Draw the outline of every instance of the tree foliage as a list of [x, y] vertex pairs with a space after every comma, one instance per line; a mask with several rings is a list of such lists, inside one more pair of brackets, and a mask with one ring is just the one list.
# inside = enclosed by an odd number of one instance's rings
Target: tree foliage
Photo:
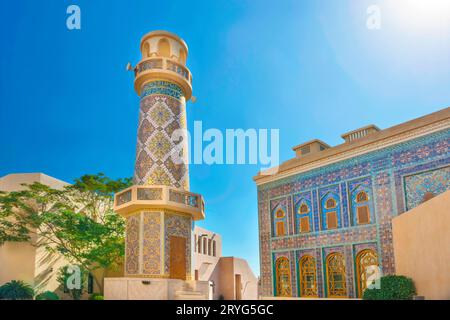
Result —
[[61, 254], [71, 263], [79, 266], [90, 273], [99, 268], [115, 268], [120, 261], [124, 254], [124, 237], [125, 227], [124, 220], [113, 211], [113, 194], [131, 185], [131, 179], [123, 179], [113, 180], [102, 174], [85, 175], [78, 179], [75, 179], [75, 183], [58, 190], [37, 182], [27, 186], [25, 190], [0, 194], [0, 245], [8, 241], [22, 242], [27, 241], [37, 246], [45, 247], [48, 252]]
[[36, 294], [35, 300], [60, 300], [59, 296], [55, 293], [51, 291], [45, 291], [41, 293], [37, 295]]
[[34, 291], [32, 287], [22, 281], [13, 280], [5, 284], [0, 287], [0, 299], [5, 300], [32, 300], [34, 295]]

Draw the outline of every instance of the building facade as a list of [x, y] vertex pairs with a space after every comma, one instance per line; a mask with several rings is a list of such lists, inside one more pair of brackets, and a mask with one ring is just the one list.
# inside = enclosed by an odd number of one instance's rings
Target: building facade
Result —
[[381, 274], [392, 274], [396, 272], [391, 219], [415, 207], [423, 202], [450, 189], [450, 107], [432, 114], [383, 130], [372, 125], [341, 135], [346, 142], [332, 148], [318, 139], [295, 147], [296, 157], [269, 171], [260, 173], [254, 178], [258, 191], [258, 203], [261, 279], [262, 296], [323, 297], [337, 298], [344, 297], [360, 297], [371, 277]]

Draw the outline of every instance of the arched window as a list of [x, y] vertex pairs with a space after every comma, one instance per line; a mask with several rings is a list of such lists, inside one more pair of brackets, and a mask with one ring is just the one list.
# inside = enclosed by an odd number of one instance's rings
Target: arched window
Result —
[[316, 278], [316, 260], [312, 256], [306, 255], [301, 258], [299, 262], [300, 278], [300, 296], [305, 297], [318, 297]]
[[278, 209], [276, 212], [275, 216], [277, 217], [275, 218], [283, 218], [285, 215], [284, 211], [282, 209]]
[[326, 209], [331, 209], [336, 207], [337, 206], [336, 201], [335, 199], [331, 198], [329, 198], [326, 202], [326, 206], [325, 204]]
[[354, 213], [356, 216], [356, 224], [360, 225], [362, 224], [366, 224], [370, 223], [371, 219], [370, 214], [369, 200], [369, 196], [367, 192], [363, 190], [359, 191], [354, 191], [358, 193], [354, 196]]
[[207, 238], [205, 237], [203, 237], [203, 254], [207, 254]]
[[280, 207], [275, 213], [275, 235], [278, 236], [285, 236], [286, 234], [285, 222], [283, 218], [285, 218], [285, 212]]
[[202, 237], [199, 236], [198, 239], [198, 248], [197, 252], [200, 253], [202, 253]]
[[365, 249], [358, 253], [356, 257], [356, 272], [358, 293], [358, 297], [362, 297], [364, 291], [370, 284], [369, 276], [375, 275], [376, 276], [378, 272], [378, 255], [374, 250], [370, 249]]
[[158, 45], [158, 55], [164, 57], [170, 57], [170, 45], [167, 39], [163, 38], [159, 40]]
[[148, 42], [147, 41], [144, 45], [143, 50], [143, 54], [145, 58], [150, 57], [150, 46]]
[[328, 296], [331, 297], [347, 297], [346, 278], [345, 263], [343, 255], [339, 253], [332, 253], [327, 256], [326, 261], [327, 288]]
[[299, 214], [304, 214], [309, 212], [309, 208], [307, 204], [306, 203], [302, 203], [299, 208]]
[[299, 219], [299, 223], [298, 228], [300, 233], [303, 233], [310, 232], [310, 216], [307, 214], [311, 211], [307, 203], [304, 202], [299, 206], [298, 211], [299, 217], [296, 218]]
[[179, 53], [179, 62], [183, 64], [187, 63], [186, 62], [186, 51], [185, 53], [184, 49], [180, 48]]
[[276, 296], [284, 297], [288, 297], [292, 296], [291, 286], [290, 267], [289, 259], [285, 257], [281, 257], [276, 260]]

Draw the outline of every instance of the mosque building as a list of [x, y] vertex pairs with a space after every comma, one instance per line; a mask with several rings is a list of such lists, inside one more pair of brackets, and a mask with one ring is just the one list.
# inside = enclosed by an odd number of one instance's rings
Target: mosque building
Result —
[[[380, 275], [395, 274], [406, 257], [421, 252], [420, 243], [425, 243], [429, 237], [442, 237], [428, 248], [423, 248], [423, 254], [437, 250], [438, 244], [448, 232], [442, 232], [436, 219], [428, 231], [428, 236], [417, 239], [417, 246], [407, 251], [406, 245], [421, 232], [405, 229], [392, 230], [393, 220], [413, 216], [404, 212], [417, 210], [428, 200], [442, 207], [442, 215], [449, 218], [448, 205], [448, 191], [450, 187], [450, 107], [414, 120], [383, 130], [371, 125], [343, 134], [344, 143], [333, 147], [317, 139], [294, 147], [295, 157], [268, 172], [260, 172], [254, 179], [257, 184], [260, 250], [261, 296], [352, 298], [361, 297], [373, 272]], [[444, 279], [431, 281], [432, 272], [424, 271], [416, 278], [421, 289], [433, 282], [435, 292]], [[445, 262], [441, 269], [443, 275], [450, 264], [449, 256], [440, 252], [428, 264]], [[437, 202], [444, 197], [443, 193], [447, 194], [445, 207]], [[428, 219], [431, 215], [423, 214], [421, 219]], [[445, 284], [448, 290], [450, 277]], [[400, 267], [404, 270], [415, 269]], [[419, 278], [423, 278], [423, 286]], [[421, 228], [418, 221], [417, 228]]]

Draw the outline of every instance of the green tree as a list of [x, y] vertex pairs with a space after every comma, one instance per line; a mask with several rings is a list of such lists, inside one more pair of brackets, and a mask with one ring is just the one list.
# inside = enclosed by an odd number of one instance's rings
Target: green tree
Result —
[[131, 179], [123, 179], [113, 180], [100, 173], [95, 175], [85, 175], [75, 180], [74, 184], [58, 190], [39, 183], [34, 183], [27, 186], [26, 190], [0, 194], [0, 245], [7, 241], [30, 242], [34, 245], [44, 247], [48, 252], [61, 254], [72, 264], [77, 265], [94, 276], [94, 280], [98, 286], [103, 287], [93, 271], [100, 269], [116, 268], [124, 254], [124, 242], [125, 224], [123, 219], [113, 211], [113, 194], [131, 185]]

